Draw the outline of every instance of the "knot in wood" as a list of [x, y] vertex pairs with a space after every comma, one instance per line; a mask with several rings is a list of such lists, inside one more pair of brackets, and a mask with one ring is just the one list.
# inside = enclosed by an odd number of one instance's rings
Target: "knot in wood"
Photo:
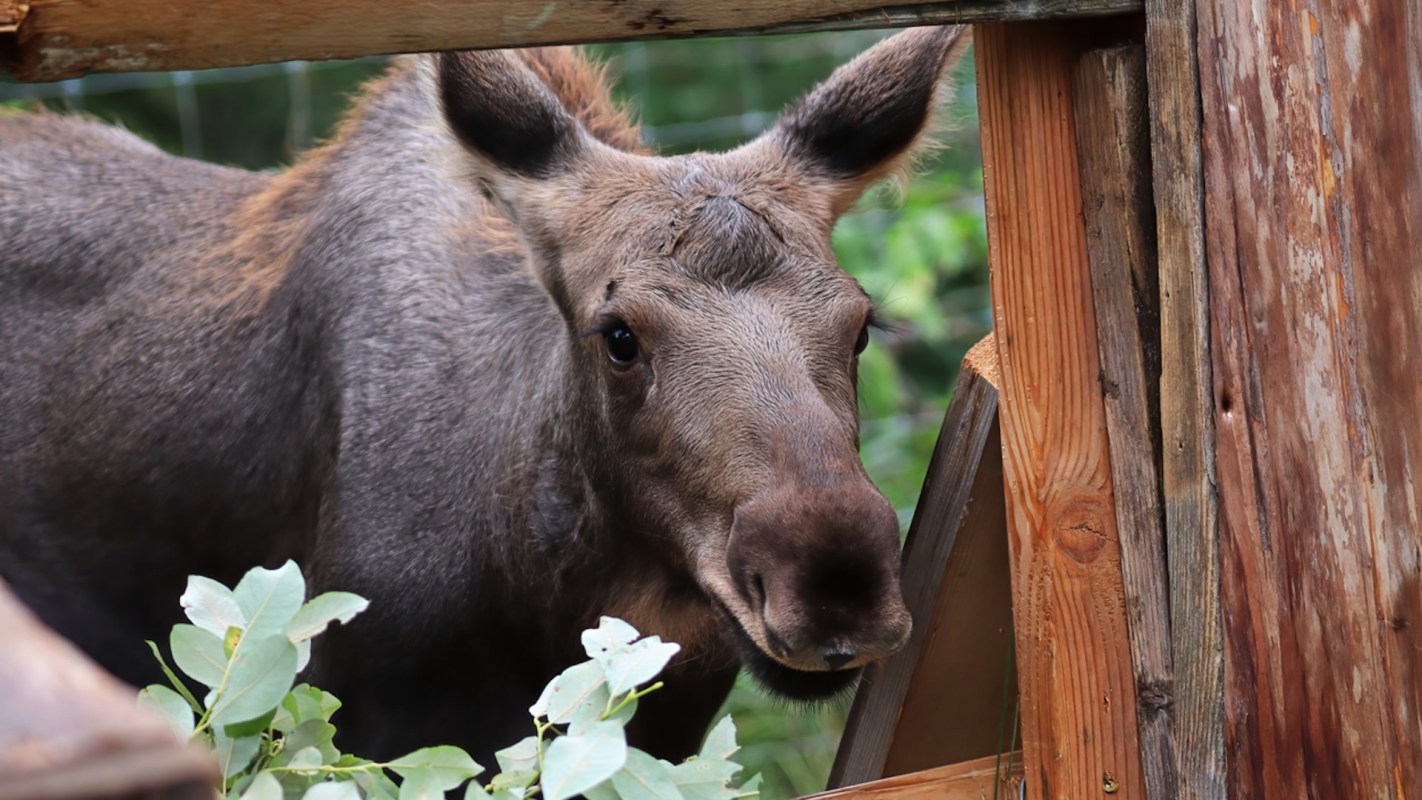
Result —
[[1059, 510], [1052, 528], [1055, 532], [1057, 543], [1063, 553], [1077, 563], [1090, 564], [1097, 560], [1113, 537], [1113, 532], [1109, 523], [1111, 510], [1100, 500], [1088, 498], [1078, 498], [1065, 503]]

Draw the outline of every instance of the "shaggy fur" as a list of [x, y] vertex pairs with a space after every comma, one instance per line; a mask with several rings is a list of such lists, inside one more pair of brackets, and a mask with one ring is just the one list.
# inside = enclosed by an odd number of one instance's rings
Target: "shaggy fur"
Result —
[[[906, 31], [843, 68], [767, 135], [730, 154], [651, 158], [593, 67], [566, 48], [403, 58], [367, 90], [332, 140], [274, 178], [175, 158], [119, 130], [52, 114], [0, 118], [0, 476], [0, 573], [47, 621], [129, 682], [156, 678], [144, 638], [162, 639], [188, 573], [234, 582], [250, 566], [297, 558], [316, 590], [345, 589], [371, 598], [370, 611], [317, 643], [310, 679], [342, 697], [342, 746], [378, 758], [442, 740], [464, 745], [480, 756], [523, 735], [529, 705], [549, 676], [581, 657], [577, 632], [608, 613], [686, 646], [662, 691], [642, 705], [632, 742], [668, 759], [691, 753], [742, 661], [772, 690], [796, 698], [826, 697], [850, 685], [860, 665], [896, 650], [910, 629], [898, 588], [897, 523], [857, 459], [856, 347], [872, 310], [866, 295], [834, 262], [828, 237], [836, 216], [872, 181], [895, 170], [921, 136], [940, 74], [966, 43], [957, 28]], [[610, 347], [636, 338], [630, 360]]]

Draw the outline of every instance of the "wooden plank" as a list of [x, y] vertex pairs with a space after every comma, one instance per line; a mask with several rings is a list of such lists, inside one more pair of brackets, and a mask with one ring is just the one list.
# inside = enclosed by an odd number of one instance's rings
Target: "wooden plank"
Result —
[[804, 800], [985, 800], [989, 798], [1017, 798], [1023, 773], [1023, 758], [1019, 751], [1001, 757], [991, 756], [971, 761], [852, 786], [807, 796]]
[[80, 800], [139, 797], [155, 800], [198, 800], [211, 797], [218, 780], [212, 755], [183, 746], [165, 720], [149, 710], [135, 706], [136, 692], [108, 675], [71, 644], [44, 626], [1, 581], [0, 586], [0, 693], [0, 800]]
[[1080, 25], [984, 24], [975, 32], [992, 291], [1001, 372], [1000, 411], [1014, 590], [1014, 603], [1024, 751], [1029, 796], [1093, 798], [1105, 792], [1140, 798], [1144, 793], [1136, 724], [1136, 700], [1126, 624], [1107, 435], [1088, 270], [1072, 111], [1072, 67], [1092, 39]]
[[902, 586], [916, 624], [906, 649], [886, 663], [874, 667], [858, 690], [829, 782], [832, 788], [969, 760], [999, 752], [999, 728], [1004, 708], [1015, 708], [1015, 681], [1003, 686], [1003, 674], [1011, 648], [1011, 598], [1000, 446], [997, 422], [997, 347], [990, 334], [970, 350], [963, 361], [904, 549]]
[[1075, 117], [1093, 297], [1125, 596], [1129, 638], [1134, 669], [1142, 763], [1148, 797], [1172, 800], [1177, 796], [1172, 711], [1173, 686], [1168, 587], [1161, 497], [1158, 476], [1160, 429], [1158, 415], [1159, 350], [1158, 292], [1146, 99], [1145, 52], [1140, 45], [1088, 51], [1077, 65], [1074, 82]]
[[1204, 243], [1199, 84], [1196, 56], [1195, 0], [1146, 0], [1146, 43], [1160, 303], [1162, 471], [1170, 593], [1175, 743], [1180, 800], [1225, 800], [1223, 674], [1214, 433], [1208, 287]]
[[1331, 797], [1422, 797], [1422, 563], [1422, 271], [1422, 50], [1422, 10], [1412, 0], [1379, 0], [1366, 4], [1309, 4], [1296, 9], [1221, 0], [1201, 0], [1199, 54], [1205, 142], [1206, 215], [1217, 434], [1229, 796], [1257, 798]]
[[[888, 7], [865, 0], [747, 0], [733, 4], [686, 0], [621, 0], [595, 3], [519, 2], [512, 0], [427, 0], [417, 3], [393, 3], [386, 0], [236, 0], [198, 5], [167, 0], [30, 0], [30, 9], [3, 60], [21, 80], [53, 80], [95, 71], [195, 69], [300, 59], [317, 60], [391, 53], [696, 36], [796, 32], [972, 22], [987, 19], [1035, 19], [1112, 14], [1139, 9], [1141, 0], [903, 0]], [[0, 38], [0, 55], [8, 48]]]

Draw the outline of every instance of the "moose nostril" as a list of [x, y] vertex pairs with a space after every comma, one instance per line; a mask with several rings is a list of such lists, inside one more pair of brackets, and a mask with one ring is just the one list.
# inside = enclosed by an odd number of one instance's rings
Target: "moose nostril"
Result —
[[852, 651], [836, 650], [828, 650], [823, 653], [823, 659], [827, 666], [832, 670], [837, 670], [854, 660], [858, 655]]

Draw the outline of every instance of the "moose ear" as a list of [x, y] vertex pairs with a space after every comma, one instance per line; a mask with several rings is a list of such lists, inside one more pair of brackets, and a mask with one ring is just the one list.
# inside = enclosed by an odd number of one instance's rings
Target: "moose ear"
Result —
[[567, 170], [580, 155], [585, 142], [579, 123], [573, 119], [553, 92], [514, 54], [504, 51], [446, 52], [437, 57], [439, 94], [450, 130], [488, 168], [482, 177], [497, 194], [501, 175], [509, 178], [546, 179]]
[[926, 131], [939, 93], [941, 76], [956, 63], [971, 41], [966, 26], [911, 29], [886, 39], [843, 66], [784, 115], [770, 136], [802, 170], [835, 181], [834, 208], [837, 214], [853, 203], [868, 185], [905, 167]]

